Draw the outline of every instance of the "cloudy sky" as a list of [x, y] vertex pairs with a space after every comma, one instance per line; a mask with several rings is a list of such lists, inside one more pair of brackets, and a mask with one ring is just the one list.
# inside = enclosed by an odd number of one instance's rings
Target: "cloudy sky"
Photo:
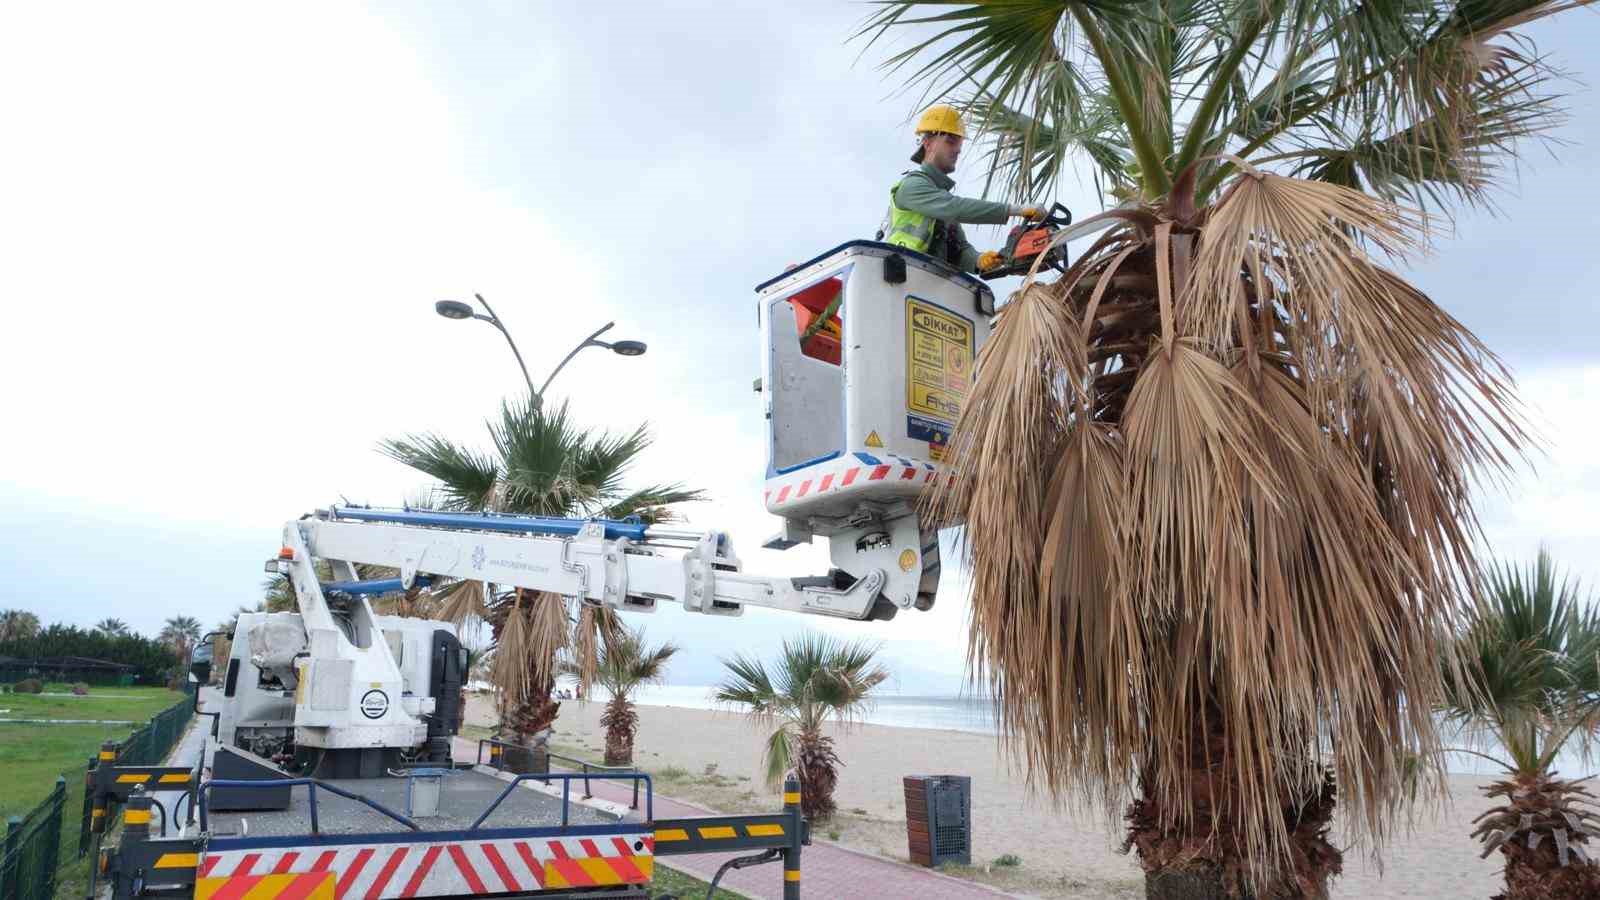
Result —
[[[486, 294], [516, 336], [536, 379], [601, 323], [651, 346], [636, 360], [589, 350], [552, 387], [591, 424], [621, 430], [648, 419], [658, 440], [636, 477], [701, 485], [715, 498], [688, 510], [693, 525], [730, 530], [750, 571], [789, 575], [822, 569], [820, 552], [755, 550], [776, 524], [759, 506], [764, 424], [750, 383], [759, 370], [753, 286], [791, 263], [877, 227], [888, 185], [904, 167], [913, 100], [874, 67], [885, 53], [847, 42], [867, 7], [839, 1], [775, 5], [711, 1], [650, 4], [525, 3], [241, 6], [8, 4], [0, 12], [0, 243], [0, 604], [83, 625], [113, 615], [148, 633], [179, 612], [212, 623], [258, 598], [261, 569], [285, 520], [340, 499], [394, 505], [426, 484], [373, 450], [378, 439], [430, 428], [469, 441], [520, 376], [500, 337], [484, 324], [435, 317], [434, 300]], [[1600, 269], [1593, 228], [1600, 104], [1592, 90], [1600, 18], [1579, 12], [1531, 31], [1573, 76], [1572, 120], [1554, 153], [1532, 147], [1496, 214], [1469, 213], [1410, 274], [1515, 368], [1549, 441], [1537, 470], [1483, 503], [1495, 552], [1521, 558], [1545, 541], [1590, 581], [1600, 581], [1600, 400], [1595, 291]], [[952, 574], [935, 611], [870, 626], [819, 623], [838, 632], [884, 639], [905, 691], [953, 688], [963, 664], [966, 614]], [[753, 611], [742, 623], [691, 617], [671, 608], [650, 620], [651, 633], [690, 645], [675, 681], [701, 684], [714, 676], [716, 654], [770, 648], [798, 619]], [[1082, 215], [1097, 207], [1086, 184], [1061, 196]]]

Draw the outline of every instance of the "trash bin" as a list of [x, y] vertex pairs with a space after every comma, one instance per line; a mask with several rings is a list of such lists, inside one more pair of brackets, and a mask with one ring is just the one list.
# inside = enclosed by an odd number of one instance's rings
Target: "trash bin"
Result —
[[964, 865], [971, 865], [971, 816], [970, 777], [951, 775], [905, 776], [903, 781], [907, 819], [909, 857], [913, 863], [935, 868], [946, 862], [954, 862]]

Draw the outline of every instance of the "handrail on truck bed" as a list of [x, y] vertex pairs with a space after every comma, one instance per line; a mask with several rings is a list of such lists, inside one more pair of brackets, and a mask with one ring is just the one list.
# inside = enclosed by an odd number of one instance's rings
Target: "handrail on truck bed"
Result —
[[201, 784], [199, 790], [199, 802], [200, 828], [203, 833], [209, 831], [207, 798], [209, 789], [214, 786], [228, 788], [254, 789], [301, 786], [308, 786], [311, 829], [312, 834], [320, 834], [316, 798], [316, 789], [321, 788], [335, 794], [361, 803], [415, 831], [422, 830], [414, 821], [367, 797], [312, 778], [254, 780], [222, 779], [207, 781]]

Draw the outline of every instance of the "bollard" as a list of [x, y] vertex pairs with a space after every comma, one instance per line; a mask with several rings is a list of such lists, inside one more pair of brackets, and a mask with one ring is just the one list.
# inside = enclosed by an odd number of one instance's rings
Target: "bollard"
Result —
[[102, 744], [95, 769], [89, 773], [93, 786], [85, 789], [92, 790], [94, 797], [91, 813], [91, 832], [96, 835], [104, 834], [107, 824], [108, 812], [107, 789], [113, 776], [114, 764], [118, 744], [109, 740]]
[[799, 781], [791, 774], [784, 782], [784, 812], [790, 816], [794, 825], [790, 829], [790, 845], [783, 850], [783, 864], [784, 873], [783, 900], [800, 900], [800, 850], [803, 837], [804, 827], [801, 812], [801, 797]]
[[152, 799], [145, 791], [141, 784], [135, 788], [129, 797], [123, 816], [123, 847], [130, 843], [144, 842], [148, 840], [152, 805]]

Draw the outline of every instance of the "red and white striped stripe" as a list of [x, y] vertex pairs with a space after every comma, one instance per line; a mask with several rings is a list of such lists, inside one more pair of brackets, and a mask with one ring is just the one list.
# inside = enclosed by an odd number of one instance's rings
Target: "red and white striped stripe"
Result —
[[[653, 841], [648, 833], [578, 837], [394, 843], [299, 849], [220, 850], [204, 853], [199, 869], [200, 878], [329, 871], [337, 873], [336, 898], [365, 900], [534, 891], [543, 888], [553, 879], [556, 885], [587, 885], [647, 882], [651, 864], [639, 858], [652, 855]], [[609, 873], [597, 878], [577, 860], [605, 860]], [[223, 888], [210, 900], [238, 900]], [[239, 879], [241, 897], [249, 886], [247, 880]]]
[[838, 463], [816, 466], [782, 480], [769, 480], [765, 492], [766, 506], [770, 510], [823, 494], [853, 492], [878, 488], [880, 484], [889, 483], [915, 490], [932, 483], [944, 473], [941, 467], [928, 468], [924, 462], [896, 457], [887, 457], [877, 465], [863, 464], [853, 458]]

